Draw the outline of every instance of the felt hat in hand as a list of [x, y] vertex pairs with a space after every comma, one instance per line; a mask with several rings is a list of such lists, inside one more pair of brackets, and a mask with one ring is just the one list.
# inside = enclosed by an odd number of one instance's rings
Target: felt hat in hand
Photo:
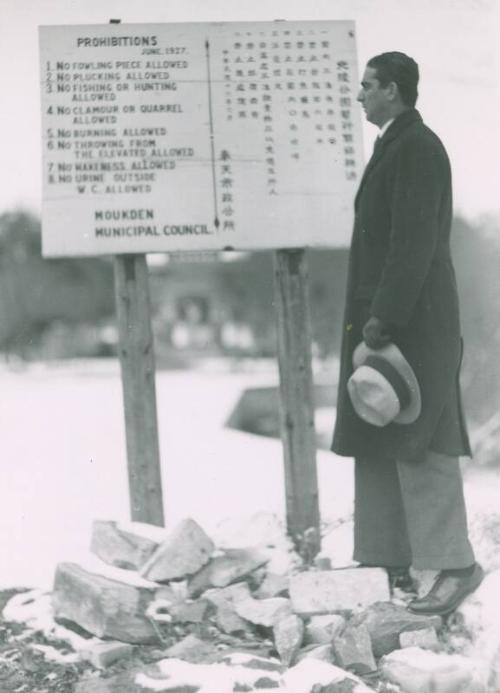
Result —
[[360, 418], [373, 426], [384, 427], [390, 423], [405, 424], [413, 423], [419, 417], [421, 409], [421, 396], [419, 384], [411, 366], [395, 344], [390, 343], [380, 349], [373, 350], [363, 342], [356, 347], [353, 356], [354, 371], [347, 383], [348, 391], [354, 409]]

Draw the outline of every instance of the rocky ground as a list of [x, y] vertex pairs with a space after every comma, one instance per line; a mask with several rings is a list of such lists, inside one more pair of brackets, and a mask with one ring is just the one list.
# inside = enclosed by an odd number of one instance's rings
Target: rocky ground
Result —
[[[0, 594], [0, 692], [32, 693], [229, 693], [278, 690], [293, 693], [386, 693], [398, 691], [405, 693], [493, 693], [500, 688], [500, 627], [496, 624], [495, 607], [500, 589], [500, 569], [490, 569], [481, 588], [449, 619], [413, 617], [404, 606], [416, 593], [390, 584], [384, 569], [348, 567], [332, 569], [325, 554], [309, 565], [294, 550], [275, 515], [250, 517], [248, 535], [256, 540], [252, 547], [228, 547], [220, 536], [216, 545], [193, 520], [187, 519], [168, 532], [136, 523], [94, 522], [91, 542], [93, 555], [84, 562], [58, 564], [53, 590], [7, 590]], [[415, 573], [415, 586], [425, 591], [432, 576]]]
[[[324, 520], [321, 555], [312, 564], [305, 544], [300, 556], [293, 552], [276, 517], [284, 517], [281, 443], [225, 429], [224, 425], [244, 386], [255, 386], [255, 375], [222, 378], [221, 374], [159, 374], [158, 382], [164, 450], [168, 450], [166, 489], [167, 527], [175, 527], [189, 515], [210, 534], [201, 551], [188, 553], [184, 576], [157, 573], [170, 539], [117, 531], [116, 523], [94, 523], [92, 547], [101, 564], [83, 564], [93, 517], [128, 518], [119, 381], [115, 372], [90, 375], [87, 362], [77, 378], [74, 372], [2, 374], [3, 404], [1, 412], [3, 461], [0, 470], [1, 543], [3, 552], [1, 586], [36, 585], [44, 589], [0, 591], [0, 692], [145, 693], [152, 690], [174, 693], [228, 693], [256, 690], [280, 690], [292, 693], [335, 693], [339, 691], [393, 691], [442, 693], [500, 691], [500, 635], [497, 615], [500, 598], [500, 515], [498, 509], [499, 469], [474, 463], [464, 471], [471, 540], [487, 575], [482, 586], [448, 622], [420, 627], [405, 621], [407, 593], [389, 589], [385, 573], [374, 578], [351, 590], [353, 474], [350, 460], [336, 460], [330, 452], [318, 451], [321, 516]], [[53, 419], [70, 411], [74, 413], [53, 443]], [[313, 580], [304, 591], [316, 600], [306, 608], [296, 593], [301, 580]], [[421, 590], [432, 581], [432, 575], [418, 575]], [[134, 556], [123, 557], [119, 534]], [[480, 432], [484, 448], [492, 431]], [[25, 434], [25, 419], [33, 426], [30, 437]], [[353, 593], [363, 603], [346, 603]], [[327, 600], [317, 603], [324, 588]], [[198, 434], [192, 435], [193, 420]]]

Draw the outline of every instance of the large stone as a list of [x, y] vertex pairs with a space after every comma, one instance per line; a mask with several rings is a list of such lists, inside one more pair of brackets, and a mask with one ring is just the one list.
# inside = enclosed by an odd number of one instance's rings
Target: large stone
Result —
[[302, 619], [292, 613], [278, 620], [273, 628], [274, 643], [281, 660], [286, 666], [290, 666], [296, 659], [303, 641], [304, 635], [304, 625]]
[[384, 677], [391, 682], [400, 686], [405, 693], [486, 693], [487, 672], [482, 664], [472, 659], [457, 655], [438, 654], [418, 648], [407, 648], [395, 651], [385, 656], [381, 661], [381, 670]]
[[364, 608], [378, 601], [389, 601], [390, 597], [389, 584], [386, 571], [380, 568], [361, 568], [355, 569], [324, 571], [313, 571], [303, 572], [291, 577], [290, 582], [290, 595], [294, 612], [301, 615], [310, 615], [359, 610]]
[[344, 617], [339, 614], [325, 614], [311, 617], [310, 622], [306, 625], [305, 640], [308, 643], [323, 644], [331, 644], [333, 639], [344, 627], [346, 622]]
[[210, 559], [215, 547], [212, 541], [195, 521], [191, 519], [185, 519], [173, 529], [163, 543], [159, 545], [157, 549], [143, 567], [140, 572], [146, 579], [160, 582], [185, 578], [198, 572]]
[[377, 667], [372, 650], [370, 635], [367, 629], [364, 625], [354, 626], [348, 625], [345, 629], [333, 639], [332, 646], [336, 664], [343, 668], [360, 675], [369, 673], [375, 671]]
[[380, 602], [372, 605], [364, 611], [353, 618], [354, 625], [365, 624], [370, 634], [374, 654], [377, 658], [400, 647], [399, 635], [405, 631], [432, 628], [439, 629], [443, 623], [439, 616], [423, 616], [412, 614], [401, 606], [387, 602]]
[[216, 610], [216, 614], [215, 618], [217, 626], [225, 633], [232, 634], [242, 632], [250, 632], [251, 628], [250, 624], [236, 613], [235, 606], [238, 602], [251, 599], [250, 591], [246, 583], [236, 583], [225, 588], [211, 589], [204, 593], [203, 598], [212, 604]]
[[316, 659], [306, 658], [288, 670], [283, 677], [284, 690], [288, 693], [330, 693], [368, 693], [374, 690], [367, 686], [356, 676], [334, 665]]
[[256, 625], [267, 627], [272, 627], [281, 619], [292, 613], [290, 599], [277, 597], [268, 599], [260, 600], [251, 598], [235, 603], [235, 612], [242, 618]]
[[62, 563], [57, 566], [52, 599], [55, 618], [72, 621], [87, 631], [101, 638], [109, 638], [130, 643], [156, 643], [158, 639], [157, 632], [149, 619], [145, 615], [148, 608], [154, 599], [155, 586], [137, 578], [134, 584], [119, 581], [118, 574], [130, 572], [114, 569], [115, 579], [92, 573], [73, 563]]
[[268, 562], [268, 557], [258, 550], [250, 549], [226, 549], [222, 555], [214, 557], [197, 573], [193, 576], [189, 582], [188, 589], [191, 597], [197, 597], [204, 591], [212, 587], [225, 587], [234, 582], [246, 576], [264, 564]]
[[165, 529], [143, 523], [138, 523], [119, 524], [113, 521], [95, 520], [92, 527], [91, 551], [106, 563], [120, 568], [139, 570], [168, 535]]

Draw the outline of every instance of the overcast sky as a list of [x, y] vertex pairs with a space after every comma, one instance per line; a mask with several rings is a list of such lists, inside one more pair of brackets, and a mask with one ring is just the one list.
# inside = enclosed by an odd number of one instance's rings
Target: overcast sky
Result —
[[[2, 139], [0, 173], [0, 213], [22, 205], [39, 212], [41, 204], [40, 86], [37, 30], [40, 25], [90, 24], [106, 23], [111, 18], [119, 18], [125, 22], [238, 21], [352, 19], [356, 22], [359, 73], [372, 55], [389, 50], [401, 50], [416, 58], [421, 74], [419, 108], [426, 122], [444, 141], [452, 160], [456, 209], [469, 216], [500, 211], [498, 161], [500, 150], [499, 50], [497, 46], [500, 24], [499, 2], [492, 0], [123, 0], [0, 0], [0, 131]], [[365, 152], [369, 152], [376, 132], [373, 126], [366, 124], [364, 130]]]

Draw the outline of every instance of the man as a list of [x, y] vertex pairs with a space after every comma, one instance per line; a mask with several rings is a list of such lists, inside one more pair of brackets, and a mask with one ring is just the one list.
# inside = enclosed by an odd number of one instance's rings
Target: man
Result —
[[[456, 283], [449, 245], [452, 216], [451, 172], [447, 154], [439, 138], [425, 125], [415, 107], [419, 74], [416, 62], [401, 52], [390, 52], [375, 57], [368, 62], [358, 97], [368, 120], [381, 130], [373, 154], [366, 168], [355, 201], [355, 220], [350, 254], [336, 421], [332, 450], [340, 455], [355, 456], [355, 559], [362, 564], [384, 566], [393, 574], [407, 571], [410, 566], [441, 571], [428, 595], [410, 603], [409, 608], [416, 613], [449, 614], [482, 580], [482, 570], [475, 562], [468, 536], [462, 484], [458, 456], [471, 454], [462, 411], [458, 378], [462, 353]], [[353, 351], [363, 340], [370, 350], [378, 350], [392, 341], [408, 361], [420, 386], [421, 410], [415, 422], [403, 424], [392, 421], [383, 427], [369, 424], [355, 412], [346, 385], [353, 372]]]

